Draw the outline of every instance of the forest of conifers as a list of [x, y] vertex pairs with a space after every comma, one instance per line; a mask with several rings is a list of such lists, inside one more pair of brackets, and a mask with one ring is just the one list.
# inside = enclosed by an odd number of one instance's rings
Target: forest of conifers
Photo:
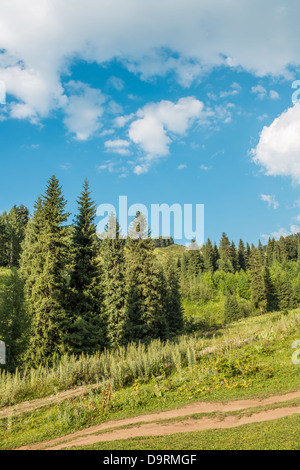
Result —
[[224, 232], [218, 245], [208, 240], [202, 248], [192, 250], [174, 244], [173, 240], [152, 239], [141, 213], [131, 223], [127, 239], [123, 237], [117, 220], [111, 214], [105, 233], [99, 238], [95, 224], [96, 206], [86, 181], [78, 200], [78, 208], [72, 224], [68, 222], [70, 217], [59, 181], [53, 175], [48, 182], [44, 195], [37, 199], [32, 216], [24, 205], [14, 207], [0, 216], [0, 339], [6, 343], [6, 368], [12, 371], [17, 367], [51, 364], [64, 354], [89, 354], [139, 341], [148, 344], [152, 339], [175, 340], [181, 334], [200, 333], [250, 315], [258, 315], [277, 310], [285, 311], [300, 305], [300, 238], [296, 235], [269, 240], [265, 247], [259, 242], [256, 247], [240, 240], [237, 248]]

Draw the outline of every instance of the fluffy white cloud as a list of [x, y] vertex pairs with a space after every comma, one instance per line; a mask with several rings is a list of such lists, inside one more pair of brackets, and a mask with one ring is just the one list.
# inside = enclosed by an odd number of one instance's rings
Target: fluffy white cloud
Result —
[[277, 202], [276, 197], [275, 195], [267, 195], [261, 194], [260, 197], [262, 201], [267, 202], [269, 207], [273, 207], [275, 210], [279, 207], [279, 203]]
[[300, 183], [300, 104], [296, 104], [294, 107], [290, 108], [273, 121], [269, 127], [264, 127], [261, 133], [259, 142], [256, 148], [252, 150], [253, 161], [257, 164], [263, 167], [267, 175], [278, 176], [287, 176], [292, 178], [294, 182]]
[[259, 84], [260, 85], [255, 86], [251, 88], [252, 93], [256, 94], [260, 99], [264, 99], [264, 98], [268, 97], [273, 100], [277, 100], [281, 97], [280, 96], [277, 91], [273, 90], [270, 90], [269, 94], [268, 92], [263, 86]]
[[4, 51], [0, 56], [0, 78], [5, 80], [8, 92], [27, 106], [27, 112], [16, 110], [18, 116], [31, 116], [46, 117], [50, 111], [65, 104], [65, 94], [61, 84], [61, 76], [67, 73], [74, 58], [102, 64], [116, 58], [145, 78], [174, 72], [182, 85], [187, 86], [194, 80], [210, 69], [221, 64], [240, 67], [261, 76], [283, 74], [288, 75], [288, 65], [300, 65], [300, 31], [298, 23], [300, 4], [297, 0], [286, 2], [279, 0], [208, 0], [163, 0], [155, 0], [144, 2], [137, 0], [85, 0], [29, 0], [2, 0], [0, 6], [0, 50]]
[[173, 135], [183, 136], [188, 129], [192, 126], [196, 119], [200, 119], [204, 107], [203, 103], [193, 97], [182, 98], [176, 103], [164, 100], [158, 103], [152, 103], [148, 104], [136, 113], [137, 119], [130, 124], [128, 135], [131, 140], [140, 147], [141, 151], [147, 155], [141, 159], [142, 163], [136, 167], [135, 173], [140, 174], [145, 173], [149, 168], [152, 162], [160, 157], [168, 155], [169, 151], [169, 147], [172, 142]]
[[68, 85], [71, 94], [69, 97], [65, 106], [65, 114], [64, 123], [70, 133], [75, 134], [76, 139], [84, 141], [88, 139], [101, 128], [102, 125], [100, 119], [104, 111], [103, 106], [105, 99], [100, 91], [80, 82], [71, 81]]
[[256, 94], [260, 99], [262, 99], [267, 96], [267, 90], [261, 85], [256, 85], [258, 86], [253, 86], [251, 89], [252, 93]]

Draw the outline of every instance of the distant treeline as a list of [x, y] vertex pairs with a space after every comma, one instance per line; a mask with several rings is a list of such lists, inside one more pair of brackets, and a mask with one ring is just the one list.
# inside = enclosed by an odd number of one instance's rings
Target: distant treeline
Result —
[[228, 239], [227, 235], [223, 233], [219, 246], [208, 240], [201, 250], [184, 253], [178, 261], [181, 277], [182, 294], [186, 298], [202, 303], [219, 300], [221, 296], [226, 296], [224, 311], [224, 321], [231, 321], [248, 315], [295, 308], [300, 304], [300, 241], [299, 234], [286, 237], [281, 237], [278, 241], [273, 238], [269, 238], [268, 242], [264, 247], [260, 241], [257, 246], [246, 244], [241, 239], [237, 247]]

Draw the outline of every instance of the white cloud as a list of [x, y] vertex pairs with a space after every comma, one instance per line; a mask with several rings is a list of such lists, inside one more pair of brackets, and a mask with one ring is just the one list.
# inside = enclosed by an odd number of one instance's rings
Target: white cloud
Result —
[[123, 90], [125, 86], [125, 82], [121, 78], [114, 76], [112, 76], [108, 79], [107, 84], [112, 87], [119, 91], [121, 91]]
[[270, 90], [269, 94], [266, 89], [261, 85], [260, 84], [251, 88], [252, 93], [256, 94], [260, 99], [263, 99], [268, 97], [273, 100], [277, 100], [281, 97], [280, 96], [278, 92], [274, 90]]
[[279, 206], [279, 204], [276, 200], [276, 196], [274, 195], [267, 195], [261, 194], [260, 197], [262, 201], [267, 202], [269, 207], [274, 207], [272, 208], [276, 210]]
[[118, 139], [114, 139], [116, 140], [109, 140], [105, 142], [105, 148], [109, 151], [120, 154], [121, 155], [128, 155], [132, 152], [127, 148], [130, 146], [130, 142], [126, 140]]
[[287, 176], [292, 178], [294, 182], [300, 183], [300, 104], [296, 104], [294, 107], [290, 108], [273, 121], [269, 127], [264, 127], [261, 133], [259, 142], [256, 148], [251, 151], [254, 162], [263, 167], [267, 175], [274, 176]]
[[201, 164], [200, 167], [201, 170], [206, 171], [208, 171], [212, 168], [210, 167], [209, 167], [203, 164]]
[[100, 90], [94, 89], [83, 83], [71, 81], [67, 86], [71, 93], [65, 106], [65, 112], [64, 123], [70, 133], [75, 134], [75, 139], [83, 141], [87, 140], [101, 128], [102, 124], [100, 120], [104, 111], [103, 106], [105, 99]]
[[176, 135], [183, 136], [198, 118], [199, 119], [203, 110], [203, 103], [192, 97], [182, 98], [176, 103], [164, 100], [158, 103], [152, 103], [148, 104], [136, 113], [137, 119], [132, 122], [129, 127], [128, 136], [141, 150], [146, 155], [141, 158], [142, 163], [137, 166], [135, 170], [135, 174], [141, 174], [147, 172], [152, 162], [161, 157], [169, 154], [169, 147]]
[[186, 164], [181, 164], [176, 168], [181, 171], [182, 170], [188, 167], [187, 166]]
[[267, 90], [261, 85], [256, 85], [258, 86], [253, 86], [251, 89], [252, 93], [256, 94], [260, 99], [262, 99], [267, 96]]
[[238, 83], [234, 82], [230, 87], [231, 89], [227, 91], [224, 91], [220, 93], [220, 98], [226, 98], [232, 96], [234, 96], [240, 93], [242, 88], [241, 87]]
[[278, 240], [282, 237], [286, 238], [286, 237], [300, 233], [300, 227], [296, 225], [291, 225], [289, 229], [284, 228], [282, 227], [277, 231], [272, 232], [270, 235], [266, 235], [268, 234], [261, 235], [261, 237], [266, 239], [271, 238]]
[[125, 126], [128, 122], [134, 118], [135, 114], [133, 113], [129, 115], [119, 116], [118, 117], [114, 119], [114, 125], [119, 128], [121, 128]]
[[224, 0], [186, 0], [183, 5], [182, 0], [153, 0], [147, 3], [136, 0], [115, 0], [111, 2], [100, 2], [96, 0], [74, 0], [70, 1], [52, 0], [2, 0], [0, 7], [0, 44], [3, 51], [0, 55], [0, 79], [5, 81], [8, 93], [25, 105], [27, 112], [16, 110], [18, 116], [44, 118], [52, 111], [66, 105], [65, 94], [62, 84], [62, 76], [67, 74], [74, 59], [105, 64], [114, 59], [119, 60], [146, 79], [159, 75], [174, 74], [184, 87], [214, 67], [222, 65], [244, 69], [259, 76], [276, 75], [289, 76], [289, 65], [300, 65], [300, 31], [298, 23], [300, 4], [295, 0], [284, 3], [280, 0]]
[[271, 90], [270, 93], [270, 98], [274, 100], [278, 100], [280, 97], [279, 93], [277, 91], [273, 90]]

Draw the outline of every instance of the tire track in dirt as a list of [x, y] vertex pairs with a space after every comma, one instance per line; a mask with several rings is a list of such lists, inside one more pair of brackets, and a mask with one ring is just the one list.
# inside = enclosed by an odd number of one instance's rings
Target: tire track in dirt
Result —
[[[198, 420], [188, 419], [188, 415], [217, 412], [224, 413], [244, 410], [261, 406], [273, 405], [300, 398], [300, 390], [283, 395], [270, 397], [263, 399], [235, 400], [231, 402], [223, 403], [218, 402], [214, 403], [203, 402], [193, 403], [180, 408], [115, 421], [111, 421], [69, 434], [59, 438], [48, 441], [22, 447], [20, 450], [35, 450], [55, 446], [55, 448], [65, 448], [75, 445], [89, 445], [78, 443], [88, 441], [89, 443], [100, 442], [107, 440], [126, 439], [134, 435], [129, 433], [137, 433], [134, 437], [139, 436], [138, 432], [165, 432], [169, 434], [177, 432], [189, 432], [191, 430], [202, 430], [201, 426], [212, 426], [202, 428], [204, 429], [219, 428], [223, 423], [227, 423], [225, 427], [232, 427], [244, 424], [245, 419], [251, 421], [252, 417], [227, 417], [221, 421], [210, 418], [203, 418]], [[254, 414], [252, 416], [263, 420], [275, 419], [300, 412], [300, 408], [285, 407]], [[167, 423], [160, 423], [158, 421], [181, 417], [186, 418], [179, 422]], [[136, 428], [117, 430], [110, 429], [129, 425], [137, 425]], [[92, 435], [92, 434], [108, 430], [108, 432], [99, 436]], [[194, 425], [199, 427], [194, 429]], [[153, 434], [155, 435], [165, 435], [163, 434]], [[144, 434], [147, 436], [152, 434]], [[70, 442], [63, 442], [69, 440]]]
[[45, 398], [37, 399], [20, 403], [15, 405], [10, 406], [0, 409], [0, 419], [5, 418], [9, 416], [17, 416], [27, 412], [34, 411], [38, 409], [52, 404], [56, 404], [68, 399], [82, 395], [89, 392], [90, 389], [94, 390], [95, 389], [102, 386], [100, 385], [93, 385], [91, 386], [83, 386], [73, 389], [58, 393]]
[[264, 422], [289, 416], [300, 413], [300, 407], [295, 408], [283, 408], [257, 413], [250, 416], [239, 417], [227, 417], [222, 420], [203, 418], [198, 420], [188, 419], [182, 421], [170, 423], [156, 423], [142, 424], [138, 427], [127, 429], [121, 429], [98, 435], [91, 435], [75, 439], [67, 443], [63, 443], [53, 447], [43, 449], [46, 450], [59, 450], [68, 449], [72, 447], [86, 446], [102, 442], [109, 442], [117, 440], [122, 440], [139, 437], [156, 437], [179, 433], [184, 433], [214, 429], [229, 429], [247, 424]]

